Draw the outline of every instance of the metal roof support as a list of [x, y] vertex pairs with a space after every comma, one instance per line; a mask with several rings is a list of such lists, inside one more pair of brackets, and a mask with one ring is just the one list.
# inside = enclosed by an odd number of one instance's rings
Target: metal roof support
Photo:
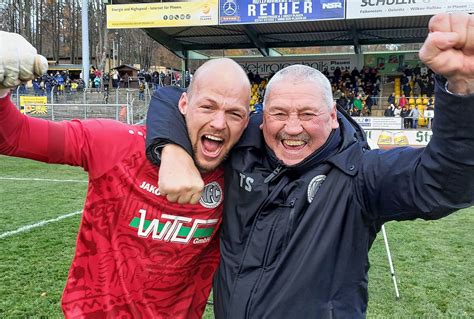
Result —
[[361, 47], [359, 41], [359, 37], [358, 32], [355, 26], [353, 24], [349, 27], [351, 28], [351, 32], [353, 40], [354, 50], [355, 54], [360, 54], [361, 52]]
[[184, 51], [182, 52], [185, 57], [182, 61], [181, 66], [182, 64], [181, 77], [181, 86], [182, 88], [186, 87], [185, 74], [189, 67], [189, 56], [188, 51]]
[[243, 29], [245, 33], [252, 43], [259, 51], [264, 57], [270, 56], [269, 55], [269, 50], [267, 47], [266, 43], [260, 39], [259, 40], [258, 34], [253, 26], [249, 25], [243, 25]]
[[185, 50], [183, 46], [169, 35], [162, 31], [158, 28], [148, 28], [150, 29], [145, 29], [145, 32], [152, 38], [156, 41], [164, 46], [174, 54], [178, 57], [182, 59], [186, 59], [187, 54], [184, 53]]

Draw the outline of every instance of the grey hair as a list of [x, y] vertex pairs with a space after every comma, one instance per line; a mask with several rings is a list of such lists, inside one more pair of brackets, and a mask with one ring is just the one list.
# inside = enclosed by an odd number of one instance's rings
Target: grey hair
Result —
[[271, 78], [266, 87], [263, 104], [265, 110], [265, 102], [269, 95], [273, 85], [278, 82], [283, 81], [287, 83], [291, 83], [296, 84], [303, 83], [308, 81], [312, 81], [321, 91], [323, 95], [323, 98], [326, 103], [328, 107], [329, 111], [332, 111], [334, 106], [334, 101], [332, 92], [332, 88], [330, 83], [326, 76], [319, 71], [311, 67], [304, 65], [299, 64], [295, 64], [284, 68], [279, 71]]

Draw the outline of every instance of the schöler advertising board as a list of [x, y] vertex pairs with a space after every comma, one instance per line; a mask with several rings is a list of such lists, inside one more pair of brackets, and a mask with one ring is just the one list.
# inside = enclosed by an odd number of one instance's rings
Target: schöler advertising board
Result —
[[346, 19], [353, 19], [391, 17], [433, 15], [444, 12], [466, 12], [470, 13], [474, 12], [474, 0], [347, 0], [347, 6]]
[[332, 19], [344, 19], [345, 9], [345, 0], [219, 0], [219, 24], [241, 24], [266, 23], [287, 22], [306, 21]]

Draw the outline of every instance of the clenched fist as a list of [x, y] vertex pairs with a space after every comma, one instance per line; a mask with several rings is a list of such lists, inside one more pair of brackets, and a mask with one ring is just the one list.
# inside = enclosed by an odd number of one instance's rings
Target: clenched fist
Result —
[[470, 15], [466, 13], [441, 13], [431, 18], [429, 25], [429, 34], [424, 44], [419, 53], [421, 61], [436, 73], [444, 76], [448, 80], [450, 92], [466, 95], [465, 94], [474, 94], [474, 15]]
[[48, 65], [46, 58], [38, 54], [35, 48], [19, 34], [0, 31], [0, 89], [6, 89], [14, 87], [18, 85], [23, 81], [29, 81], [43, 74], [47, 71]]

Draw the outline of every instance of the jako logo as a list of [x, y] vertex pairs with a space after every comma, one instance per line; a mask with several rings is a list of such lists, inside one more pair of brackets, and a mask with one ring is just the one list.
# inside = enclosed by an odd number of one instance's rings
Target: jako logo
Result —
[[339, 2], [333, 2], [331, 3], [323, 3], [322, 6], [323, 9], [342, 9], [342, 4]]
[[138, 228], [137, 233], [139, 237], [147, 238], [151, 235], [152, 239], [162, 241], [183, 244], [189, 243], [191, 239], [194, 239], [193, 243], [198, 244], [209, 242], [211, 236], [218, 221], [218, 219], [213, 219], [205, 220], [186, 217], [166, 214], [162, 214], [160, 219], [147, 220], [146, 217], [147, 211], [144, 209], [139, 209], [140, 217], [134, 217], [129, 225], [134, 228]]

